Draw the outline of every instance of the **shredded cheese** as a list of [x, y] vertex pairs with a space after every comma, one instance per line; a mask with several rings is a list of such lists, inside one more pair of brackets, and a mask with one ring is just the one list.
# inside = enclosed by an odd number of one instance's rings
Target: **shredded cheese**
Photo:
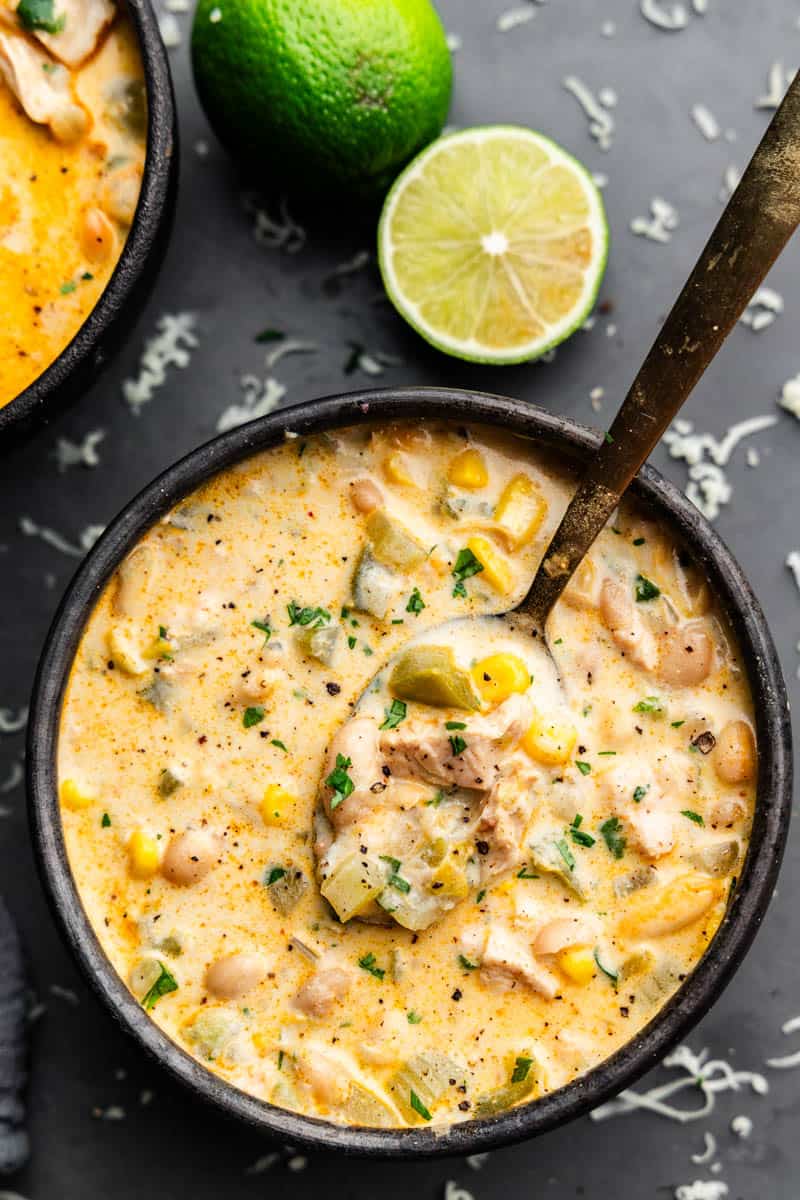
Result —
[[81, 557], [89, 551], [104, 531], [104, 525], [89, 525], [80, 533], [77, 545], [69, 541], [55, 530], [46, 526], [40, 526], [25, 514], [19, 521], [19, 527], [22, 533], [28, 536], [37, 537], [46, 544], [63, 553], [75, 557]]
[[259, 1157], [253, 1164], [246, 1168], [244, 1173], [247, 1175], [257, 1175], [266, 1172], [280, 1160], [280, 1156], [278, 1152], [270, 1152]]
[[470, 1168], [477, 1171], [481, 1169], [490, 1156], [491, 1155], [487, 1152], [467, 1156], [465, 1161]]
[[52, 984], [49, 989], [50, 993], [54, 996], [74, 1006], [79, 1006], [79, 997], [75, 991], [57, 984]]
[[[596, 1108], [590, 1115], [593, 1120], [600, 1121], [639, 1110], [646, 1110], [668, 1118], [682, 1124], [705, 1119], [713, 1112], [718, 1092], [740, 1091], [743, 1086], [749, 1086], [756, 1094], [763, 1095], [769, 1091], [766, 1079], [758, 1073], [736, 1070], [724, 1059], [709, 1060], [706, 1049], [696, 1055], [687, 1045], [681, 1045], [671, 1055], [667, 1056], [662, 1064], [664, 1068], [681, 1070], [684, 1074], [676, 1080], [654, 1087], [643, 1094], [627, 1089], [615, 1099]], [[667, 1103], [668, 1098], [688, 1089], [695, 1095], [701, 1094], [704, 1102], [698, 1107], [686, 1109]]]
[[753, 1129], [753, 1123], [750, 1117], [743, 1114], [735, 1116], [730, 1123], [731, 1131], [738, 1137], [743, 1140], [750, 1137]]
[[601, 150], [608, 151], [611, 147], [615, 130], [615, 123], [612, 116], [603, 105], [600, 96], [608, 92], [604, 88], [597, 98], [584, 82], [576, 76], [570, 75], [563, 78], [562, 86], [575, 97], [589, 121], [589, 132]]
[[462, 48], [462, 39], [459, 34], [450, 32], [446, 36], [446, 42], [449, 50], [452, 54], [458, 51]]
[[635, 217], [630, 224], [630, 229], [635, 235], [644, 237], [658, 243], [665, 244], [671, 241], [673, 231], [679, 226], [679, 217], [676, 209], [667, 201], [657, 196], [650, 201], [651, 218]]
[[58, 470], [62, 473], [72, 466], [84, 466], [88, 468], [96, 467], [101, 462], [96, 448], [106, 436], [106, 431], [102, 429], [97, 429], [87, 433], [80, 442], [74, 442], [67, 438], [59, 437], [53, 454], [57, 462]]
[[444, 1200], [474, 1200], [473, 1195], [466, 1189], [459, 1186], [454, 1180], [447, 1180], [445, 1184], [444, 1193]]
[[123, 396], [134, 414], [138, 415], [143, 405], [151, 401], [156, 390], [164, 384], [167, 376], [167, 367], [174, 366], [184, 370], [189, 364], [192, 350], [199, 344], [196, 334], [196, 318], [191, 312], [181, 312], [162, 315], [156, 323], [156, 334], [147, 340], [140, 360], [139, 371], [135, 379], [125, 380], [122, 385]]
[[295, 354], [305, 354], [318, 352], [319, 346], [315, 343], [302, 341], [294, 339], [288, 339], [282, 342], [265, 356], [265, 365], [269, 371], [283, 358]]
[[[783, 1057], [767, 1059], [766, 1063], [770, 1068], [779, 1070], [800, 1067], [800, 1050], [792, 1054]], [[800, 1031], [800, 1017], [795, 1017], [786, 1021], [781, 1028], [782, 1033], [787, 1036]], [[790, 565], [800, 589], [800, 553], [794, 552], [787, 560], [787, 565]], [[793, 562], [789, 563], [790, 558]]]
[[767, 78], [767, 91], [755, 100], [754, 106], [756, 109], [773, 110], [779, 106], [788, 87], [794, 78], [795, 72], [786, 71], [781, 61], [775, 61], [770, 66]]
[[307, 231], [290, 216], [286, 196], [282, 197], [279, 203], [278, 219], [273, 218], [265, 209], [259, 206], [257, 197], [253, 192], [243, 194], [241, 200], [246, 213], [253, 217], [252, 234], [257, 243], [268, 248], [281, 250], [289, 255], [299, 253], [307, 243]]
[[741, 179], [741, 172], [735, 164], [729, 164], [726, 168], [723, 175], [723, 182], [719, 194], [720, 202], [725, 203], [729, 200], [738, 186]]
[[218, 432], [226, 432], [247, 422], [264, 416], [273, 411], [286, 393], [286, 387], [273, 377], [268, 377], [262, 381], [256, 375], [246, 374], [239, 379], [243, 395], [241, 403], [231, 405], [224, 410], [217, 421], [216, 428]]
[[28, 707], [21, 707], [16, 714], [12, 708], [0, 708], [0, 734], [14, 734], [24, 729], [27, 723], [28, 713]]
[[780, 406], [800, 420], [800, 374], [798, 374], [783, 385], [781, 397], [778, 402]]
[[678, 1186], [675, 1191], [675, 1200], [722, 1200], [729, 1192], [729, 1188], [724, 1182], [716, 1180], [697, 1180], [690, 1184]]
[[[792, 573], [795, 583], [800, 592], [800, 551], [794, 550], [788, 554], [786, 561], [786, 565]], [[783, 1032], [792, 1032], [784, 1027]]]
[[771, 325], [784, 310], [784, 302], [782, 296], [772, 288], [762, 287], [756, 293], [740, 319], [741, 323], [751, 328], [753, 332], [759, 332]]
[[707, 1165], [715, 1158], [717, 1150], [717, 1144], [716, 1139], [711, 1131], [704, 1131], [704, 1150], [700, 1153], [695, 1153], [691, 1155], [691, 1161], [696, 1165]]
[[6, 794], [15, 789], [21, 782], [24, 775], [22, 767], [18, 761], [14, 761], [11, 766], [9, 774], [5, 780], [0, 785], [0, 794]]
[[691, 110], [691, 116], [695, 125], [703, 136], [708, 141], [716, 141], [720, 136], [721, 131], [718, 121], [712, 112], [704, 104], [695, 104]]
[[689, 19], [688, 11], [683, 3], [664, 4], [657, 0], [640, 0], [640, 10], [643, 16], [652, 24], [660, 29], [668, 31], [678, 31], [683, 29], [688, 25]]
[[526, 4], [524, 5], [519, 5], [503, 12], [497, 19], [496, 26], [499, 32], [504, 33], [508, 32], [521, 25], [532, 21], [536, 15], [535, 10], [532, 4]]
[[708, 520], [716, 519], [722, 507], [729, 503], [732, 495], [732, 488], [723, 469], [729, 462], [736, 447], [742, 440], [776, 424], [777, 418], [767, 415], [747, 419], [732, 426], [720, 441], [710, 434], [695, 433], [693, 423], [679, 418], [664, 436], [670, 457], [686, 462], [689, 468], [689, 482], [685, 493]]

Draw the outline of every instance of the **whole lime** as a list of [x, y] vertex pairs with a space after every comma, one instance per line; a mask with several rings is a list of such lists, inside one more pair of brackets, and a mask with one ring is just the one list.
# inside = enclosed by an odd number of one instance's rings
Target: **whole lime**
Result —
[[247, 167], [263, 175], [299, 178], [314, 187], [332, 187], [369, 196], [385, 191], [400, 169], [443, 129], [452, 89], [452, 63], [442, 24], [430, 0], [198, 0], [192, 34], [192, 61], [198, 95], [219, 140]]

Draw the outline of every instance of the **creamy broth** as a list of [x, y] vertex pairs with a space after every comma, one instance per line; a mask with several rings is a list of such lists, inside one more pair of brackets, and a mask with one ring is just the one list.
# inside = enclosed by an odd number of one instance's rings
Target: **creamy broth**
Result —
[[566, 468], [528, 443], [489, 430], [430, 423], [296, 438], [212, 479], [151, 530], [123, 563], [96, 606], [76, 655], [63, 710], [57, 763], [68, 857], [89, 918], [113, 965], [159, 1026], [212, 1071], [263, 1100], [340, 1123], [392, 1126], [443, 1124], [496, 1113], [574, 1080], [627, 1042], [650, 1020], [699, 961], [717, 928], [746, 849], [754, 802], [755, 758], [751, 699], [737, 648], [704, 582], [662, 525], [626, 505], [605, 530], [552, 616], [549, 636], [558, 671], [531, 637], [481, 615], [504, 610], [522, 596], [574, 485]]
[[145, 156], [146, 110], [143, 72], [134, 32], [128, 19], [107, 0], [56, 0], [53, 9], [54, 26], [63, 25], [56, 33], [25, 26], [15, 0], [0, 0], [0, 287], [4, 318], [0, 334], [0, 406], [7, 404], [47, 368], [75, 335], [101, 296], [121, 253], [137, 204]]

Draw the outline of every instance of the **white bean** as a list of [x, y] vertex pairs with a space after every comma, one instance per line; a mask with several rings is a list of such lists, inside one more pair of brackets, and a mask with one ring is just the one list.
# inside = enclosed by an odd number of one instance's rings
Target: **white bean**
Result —
[[747, 783], [754, 777], [756, 760], [754, 735], [748, 723], [742, 720], [727, 722], [717, 739], [713, 760], [716, 773], [722, 782], [733, 785]]
[[169, 881], [179, 886], [190, 886], [202, 880], [214, 866], [219, 856], [219, 844], [217, 838], [211, 833], [205, 830], [188, 829], [183, 833], [175, 836], [171, 839], [162, 863], [162, 872]]
[[260, 956], [249, 953], [235, 953], [215, 961], [207, 970], [205, 980], [207, 989], [218, 997], [224, 999], [237, 999], [263, 982], [266, 974], [266, 967]]

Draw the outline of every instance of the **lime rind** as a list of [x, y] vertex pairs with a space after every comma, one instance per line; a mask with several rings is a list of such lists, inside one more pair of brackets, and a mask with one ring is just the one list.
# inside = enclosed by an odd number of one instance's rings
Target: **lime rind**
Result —
[[[607, 265], [610, 241], [609, 225], [602, 196], [590, 173], [582, 163], [552, 139], [536, 131], [515, 124], [473, 127], [443, 135], [425, 149], [410, 163], [396, 180], [385, 200], [378, 228], [378, 261], [385, 288], [395, 309], [421, 337], [441, 352], [470, 362], [492, 365], [511, 365], [534, 361], [563, 342], [585, 323], [594, 307]], [[549, 155], [552, 165], [567, 165], [581, 183], [590, 209], [587, 225], [596, 241], [592, 263], [586, 271], [581, 297], [563, 318], [549, 327], [544, 335], [512, 351], [490, 350], [476, 341], [462, 341], [444, 337], [420, 317], [417, 306], [405, 296], [397, 283], [389, 260], [391, 248], [388, 231], [397, 203], [405, 188], [446, 145], [458, 141], [473, 142], [496, 137], [517, 138], [534, 142]]]

